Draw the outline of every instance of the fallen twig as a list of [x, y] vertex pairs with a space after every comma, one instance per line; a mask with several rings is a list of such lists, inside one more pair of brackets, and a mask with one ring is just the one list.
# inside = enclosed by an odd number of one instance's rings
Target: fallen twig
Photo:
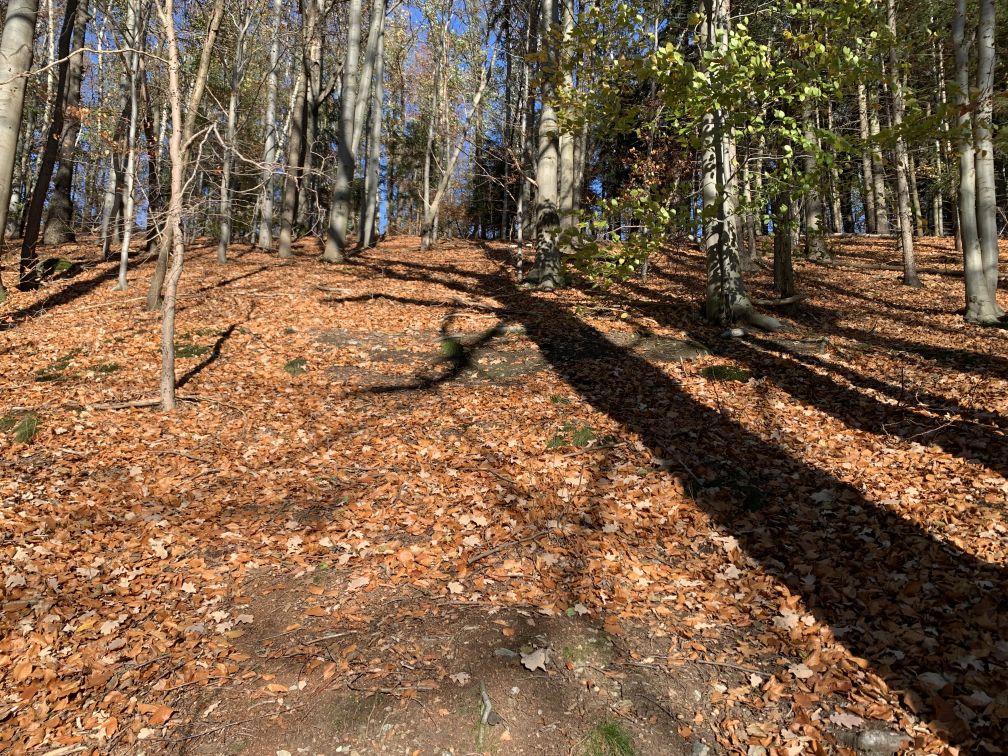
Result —
[[524, 543], [538, 538], [549, 533], [551, 529], [547, 528], [536, 533], [519, 539], [501, 544], [471, 557], [467, 562], [467, 566], [471, 566], [482, 559], [506, 548]]

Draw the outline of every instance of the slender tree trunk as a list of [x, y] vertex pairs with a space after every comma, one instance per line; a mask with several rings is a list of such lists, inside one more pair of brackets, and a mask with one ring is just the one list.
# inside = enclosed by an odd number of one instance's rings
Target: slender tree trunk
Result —
[[878, 115], [879, 105], [877, 92], [873, 91], [868, 100], [869, 126], [870, 137], [874, 140], [871, 147], [872, 173], [874, 192], [876, 234], [887, 235], [891, 232], [887, 211], [885, 179], [882, 152], [877, 140], [881, 130]]
[[282, 0], [273, 0], [273, 20], [267, 86], [263, 164], [261, 177], [262, 191], [260, 207], [261, 215], [257, 245], [263, 249], [272, 249], [273, 212], [274, 204], [274, 178], [277, 149], [276, 114], [278, 83], [277, 69], [279, 58], [279, 27], [282, 10]]
[[785, 192], [776, 197], [774, 203], [774, 260], [773, 264], [774, 276], [774, 288], [779, 297], [784, 298], [795, 295], [793, 263], [794, 239], [798, 222], [798, 215], [789, 195]]
[[182, 110], [182, 98], [179, 81], [180, 63], [176, 32], [173, 0], [158, 0], [158, 9], [167, 40], [168, 54], [168, 99], [170, 104], [172, 125], [169, 142], [169, 156], [171, 168], [170, 195], [165, 236], [172, 239], [173, 251], [162, 304], [160, 396], [162, 411], [172, 411], [176, 408], [174, 357], [175, 344], [174, 340], [177, 291], [183, 268], [185, 248], [181, 224], [183, 209], [183, 184], [186, 167], [183, 140], [185, 128]]
[[913, 216], [913, 223], [914, 235], [919, 237], [924, 235], [924, 224], [921, 201], [917, 183], [916, 175], [917, 167], [915, 160], [912, 155], [908, 157], [908, 175], [910, 186], [910, 191], [911, 205]]
[[278, 248], [278, 257], [286, 259], [292, 257], [293, 228], [301, 182], [300, 167], [300, 154], [304, 129], [305, 113], [307, 101], [307, 88], [306, 75], [303, 65], [299, 59], [299, 70], [295, 83], [288, 134], [287, 157], [284, 180], [281, 210], [281, 224]]
[[[839, 169], [835, 154], [829, 165], [830, 183], [831, 219], [833, 231], [838, 234], [842, 234], [844, 230]], [[827, 130], [833, 133], [834, 127], [832, 102], [828, 99], [826, 104], [827, 112]]]
[[438, 210], [450, 183], [457, 163], [467, 139], [467, 135], [472, 125], [478, 121], [482, 99], [492, 74], [498, 48], [494, 46], [490, 63], [488, 68], [482, 71], [479, 85], [472, 102], [469, 114], [463, 125], [459, 140], [453, 151], [447, 157], [437, 189], [425, 212], [422, 222], [422, 237], [429, 239]]
[[348, 15], [348, 40], [343, 72], [336, 175], [332, 195], [327, 238], [323, 259], [328, 262], [340, 263], [345, 261], [346, 237], [349, 216], [351, 183], [353, 178], [355, 158], [353, 148], [354, 122], [357, 88], [357, 74], [362, 20], [361, 15], [361, 0], [350, 0]]
[[67, 0], [58, 46], [59, 63], [56, 90], [50, 93], [53, 98], [52, 119], [44, 139], [38, 174], [28, 210], [26, 227], [21, 249], [19, 288], [29, 290], [37, 287], [39, 282], [37, 247], [43, 212], [61, 139], [66, 102], [65, 96], [68, 74], [70, 46], [78, 8], [78, 0]]
[[[561, 229], [570, 229], [576, 224], [575, 192], [574, 188], [575, 180], [575, 149], [574, 134], [565, 132], [559, 135], [559, 208]], [[565, 44], [573, 34], [575, 22], [573, 0], [555, 0], [559, 2]], [[574, 85], [572, 66], [564, 66], [565, 87], [572, 90]]]
[[127, 0], [127, 15], [128, 43], [132, 50], [127, 54], [129, 83], [129, 124], [127, 132], [127, 154], [123, 185], [124, 201], [123, 214], [124, 222], [118, 279], [116, 289], [125, 292], [128, 288], [127, 272], [128, 268], [129, 251], [134, 223], [135, 196], [134, 189], [137, 155], [137, 142], [139, 111], [139, 92], [140, 58], [137, 50], [141, 45], [141, 21], [138, 0]]
[[[906, 142], [900, 130], [902, 125], [905, 106], [897, 47], [893, 41], [889, 48], [889, 80], [892, 105], [892, 126], [897, 132], [895, 151], [896, 158], [897, 202], [899, 217], [899, 226], [904, 265], [903, 283], [915, 289], [922, 286], [917, 273], [914, 252], [912, 216], [908, 175], [910, 169]], [[887, 23], [891, 37], [895, 40], [896, 30], [895, 0], [887, 0]]]
[[862, 145], [862, 181], [863, 190], [862, 194], [865, 216], [866, 233], [877, 234], [876, 215], [876, 205], [877, 201], [875, 183], [873, 173], [873, 165], [872, 154], [867, 147], [870, 134], [866, 92], [864, 84], [858, 82], [858, 99], [860, 134]]
[[359, 241], [361, 248], [368, 248], [374, 246], [376, 242], [375, 234], [378, 194], [383, 103], [384, 99], [384, 34], [379, 31], [373, 71], [374, 82], [372, 88], [372, 99], [370, 111], [370, 130], [368, 138], [369, 151], [367, 161], [364, 192], [360, 216]]
[[[823, 202], [819, 191], [814, 185], [807, 190], [804, 204], [805, 212], [805, 252], [809, 259], [822, 260], [828, 257], [822, 228]], [[818, 140], [813, 129], [813, 114], [811, 105], [807, 103], [804, 110], [805, 140], [804, 173], [814, 184], [818, 184], [816, 153], [818, 149]]]
[[[183, 177], [186, 171], [190, 146], [195, 129], [196, 118], [205, 92], [213, 51], [224, 13], [225, 0], [214, 0], [205, 38], [202, 42], [202, 47], [198, 67], [183, 114], [181, 125], [180, 145]], [[167, 270], [170, 251], [181, 243], [184, 247], [183, 240], [175, 238], [176, 226], [169, 222], [165, 226], [165, 231], [160, 240], [158, 259], [148, 292], [146, 305], [149, 311], [158, 309], [161, 303], [161, 291]], [[177, 228], [181, 230], [181, 209]], [[155, 0], [171, 4], [172, 0]]]
[[234, 52], [228, 110], [223, 149], [223, 160], [220, 190], [220, 227], [217, 254], [217, 261], [222, 264], [227, 263], [227, 253], [231, 238], [232, 226], [232, 199], [231, 176], [234, 158], [237, 123], [239, 93], [244, 77], [246, 65], [245, 54], [245, 39], [253, 18], [250, 12], [243, 20], [239, 29]]
[[[72, 226], [73, 218], [73, 204], [71, 194], [74, 172], [74, 158], [81, 126], [80, 100], [83, 75], [83, 55], [77, 54], [70, 59], [66, 93], [65, 128], [61, 138], [59, 150], [59, 162], [49, 203], [43, 237], [45, 245], [57, 245], [74, 240], [75, 236]], [[87, 7], [77, 13], [72, 42], [72, 50], [77, 51], [83, 46], [88, 18]]]
[[[6, 232], [8, 211], [10, 206], [12, 184], [27, 81], [26, 75], [32, 65], [37, 14], [37, 0], [9, 0], [0, 45], [0, 247]], [[7, 300], [7, 291], [0, 279], [0, 303]]]
[[993, 306], [1000, 316], [1005, 314], [997, 301], [999, 255], [993, 133], [993, 105], [995, 74], [995, 0], [980, 0], [979, 7], [980, 11], [976, 37], [977, 51], [977, 71], [976, 78], [977, 100], [974, 122], [976, 189], [976, 210], [978, 231], [985, 279], [990, 292]]

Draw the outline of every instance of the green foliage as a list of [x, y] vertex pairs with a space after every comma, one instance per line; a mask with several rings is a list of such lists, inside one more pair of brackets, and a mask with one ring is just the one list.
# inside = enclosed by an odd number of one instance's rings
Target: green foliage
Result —
[[284, 367], [284, 371], [293, 376], [298, 376], [307, 372], [307, 363], [305, 357], [298, 357], [288, 362]]
[[596, 725], [588, 739], [584, 756], [634, 756], [635, 752], [630, 734], [626, 730], [619, 722], [611, 721], [603, 721]]
[[9, 414], [0, 419], [0, 432], [6, 432], [13, 431], [13, 437], [16, 442], [26, 444], [30, 442], [36, 434], [38, 427], [38, 417], [32, 413], [26, 413], [22, 415]]
[[176, 358], [194, 358], [205, 354], [211, 351], [211, 347], [190, 343], [176, 343], [174, 353]]
[[46, 367], [36, 372], [34, 381], [43, 382], [58, 381], [63, 380], [67, 377], [66, 372], [69, 368], [73, 360], [85, 351], [81, 348], [75, 348], [66, 354], [56, 359]]
[[744, 383], [749, 381], [752, 376], [749, 371], [729, 365], [716, 365], [703, 368], [701, 373], [706, 379], [714, 381], [736, 381]]
[[560, 430], [547, 444], [547, 450], [572, 446], [580, 448], [586, 446], [597, 438], [596, 434], [593, 428], [588, 425], [584, 425], [580, 426], [575, 423], [568, 422], [563, 425]]
[[451, 337], [446, 337], [441, 340], [440, 345], [440, 350], [441, 354], [445, 359], [454, 360], [462, 358], [465, 353], [465, 349], [459, 340]]

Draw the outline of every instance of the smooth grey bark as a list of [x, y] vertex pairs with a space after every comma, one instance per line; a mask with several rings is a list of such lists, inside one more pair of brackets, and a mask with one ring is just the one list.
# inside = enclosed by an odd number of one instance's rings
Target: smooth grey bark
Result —
[[70, 45], [79, 5], [78, 0], [67, 0], [58, 45], [59, 60], [56, 89], [50, 93], [55, 99], [52, 106], [52, 116], [44, 138], [38, 173], [28, 209], [19, 263], [19, 289], [26, 290], [37, 288], [39, 281], [37, 247], [40, 232], [45, 201], [48, 194], [56, 159], [58, 155], [66, 105], [64, 94], [68, 77]]
[[872, 91], [868, 99], [869, 134], [872, 140], [871, 153], [873, 189], [875, 206], [875, 221], [876, 233], [887, 236], [890, 232], [890, 225], [887, 211], [885, 177], [882, 152], [877, 140], [881, 131], [878, 114], [879, 106], [877, 92]]
[[[195, 129], [195, 121], [205, 92], [213, 51], [224, 12], [225, 0], [215, 0], [204, 40], [196, 73], [192, 80], [192, 87], [182, 115], [180, 141], [180, 158], [183, 164], [181, 169], [183, 176], [187, 169], [189, 150]], [[148, 291], [146, 305], [148, 310], [157, 310], [161, 304], [161, 290], [165, 280], [171, 249], [179, 249], [182, 239], [175, 239], [176, 226], [168, 221], [160, 240], [158, 258]], [[172, 6], [172, 0], [155, 0]], [[181, 210], [177, 227], [181, 229]], [[169, 159], [174, 160], [169, 144]], [[173, 135], [176, 128], [173, 115]], [[176, 51], [177, 55], [177, 36], [175, 36]], [[159, 14], [164, 7], [158, 7]]]
[[[74, 159], [81, 126], [80, 102], [84, 55], [74, 55], [69, 62], [68, 80], [65, 94], [66, 102], [65, 126], [59, 148], [59, 161], [48, 206], [43, 238], [45, 245], [57, 245], [75, 240], [73, 228], [73, 203], [71, 195], [75, 168]], [[88, 19], [87, 6], [78, 11], [71, 47], [76, 51], [83, 47]]]
[[809, 259], [822, 260], [828, 256], [822, 227], [823, 203], [820, 191], [817, 187], [818, 177], [816, 154], [818, 150], [818, 140], [813, 129], [813, 112], [810, 104], [806, 101], [803, 116], [805, 131], [805, 148], [803, 162], [805, 177], [813, 183], [806, 192], [804, 205], [805, 223], [805, 253]]
[[127, 131], [127, 153], [123, 184], [123, 231], [120, 254], [119, 274], [115, 290], [126, 291], [128, 287], [127, 275], [130, 244], [132, 237], [135, 203], [134, 188], [136, 169], [138, 124], [139, 116], [139, 87], [140, 61], [138, 49], [141, 44], [141, 22], [138, 0], [127, 0], [127, 44], [131, 49], [127, 54], [129, 85], [129, 123]]
[[970, 107], [969, 73], [970, 43], [966, 34], [967, 7], [966, 0], [957, 0], [952, 30], [955, 65], [955, 85], [953, 89], [959, 109], [957, 136], [957, 149], [960, 169], [957, 237], [961, 242], [964, 263], [965, 297], [966, 301], [965, 318], [967, 322], [984, 325], [998, 324], [1002, 314], [986, 276], [978, 224], [978, 214], [975, 147]]
[[[541, 84], [540, 97], [541, 103], [537, 138], [538, 148], [536, 167], [536, 182], [537, 186], [535, 216], [536, 248], [536, 260], [533, 270], [529, 272], [528, 280], [539, 285], [544, 290], [552, 290], [563, 283], [561, 268], [559, 237], [561, 223], [559, 203], [558, 175], [559, 147], [558, 123], [553, 102], [555, 93], [548, 75]], [[541, 39], [550, 63], [556, 63], [556, 51], [551, 44], [552, 29], [557, 20], [556, 0], [541, 0]]]
[[[575, 149], [574, 134], [564, 131], [559, 137], [559, 176], [558, 180], [559, 196], [559, 208], [561, 229], [570, 229], [576, 224], [575, 190], [574, 189], [576, 177], [575, 164]], [[565, 43], [573, 34], [575, 26], [573, 0], [559, 0]], [[574, 82], [572, 66], [564, 66], [564, 86], [573, 90]]]
[[[839, 170], [838, 161], [835, 159], [830, 161], [829, 169], [830, 181], [830, 206], [832, 225], [832, 230], [838, 234], [842, 234], [844, 230]], [[832, 133], [834, 129], [833, 108], [831, 100], [827, 100], [826, 104], [827, 122], [827, 131]]]
[[985, 279], [992, 294], [993, 306], [1001, 315], [1005, 314], [996, 299], [999, 260], [996, 187], [994, 161], [993, 122], [993, 99], [995, 87], [995, 0], [979, 0], [979, 18], [976, 35], [977, 55], [976, 86], [977, 98], [974, 122], [977, 224]]
[[[888, 50], [889, 65], [888, 69], [892, 109], [892, 126], [896, 133], [895, 155], [897, 184], [896, 189], [900, 237], [903, 260], [903, 284], [915, 288], [923, 287], [916, 269], [913, 236], [913, 222], [910, 195], [909, 173], [910, 169], [908, 153], [905, 139], [901, 132], [905, 107], [898, 51], [895, 43], [891, 43]], [[887, 0], [887, 24], [892, 40], [897, 37], [895, 0]]]
[[186, 165], [183, 136], [187, 130], [182, 108], [182, 98], [179, 80], [180, 65], [173, 0], [156, 0], [167, 42], [168, 54], [168, 98], [171, 110], [171, 120], [172, 126], [169, 139], [169, 157], [171, 170], [170, 195], [165, 233], [162, 238], [170, 238], [172, 245], [171, 266], [166, 280], [165, 293], [162, 303], [160, 394], [161, 410], [172, 411], [176, 408], [174, 357], [175, 344], [174, 339], [177, 293], [184, 263], [185, 248], [181, 224], [183, 209], [183, 184]]
[[873, 172], [873, 164], [872, 155], [867, 146], [870, 135], [866, 90], [864, 84], [859, 81], [858, 88], [859, 133], [862, 145], [862, 172], [863, 200], [866, 232], [870, 234], [877, 234], [876, 215], [876, 190]]
[[370, 114], [370, 128], [368, 138], [368, 153], [359, 227], [359, 243], [362, 248], [369, 248], [376, 244], [376, 223], [381, 145], [382, 117], [384, 97], [384, 34], [379, 32], [375, 57]]
[[301, 166], [300, 153], [303, 139], [305, 115], [307, 100], [307, 78], [303, 64], [299, 64], [291, 107], [291, 115], [289, 120], [287, 153], [283, 189], [278, 250], [279, 257], [285, 259], [292, 257], [293, 227], [301, 179], [300, 170]]
[[[738, 246], [736, 217], [737, 213], [737, 185], [731, 178], [735, 168], [730, 164], [731, 153], [724, 111], [713, 109], [703, 116], [701, 127], [702, 159], [703, 241], [707, 262], [707, 277], [705, 311], [709, 320], [726, 325], [740, 320], [768, 330], [778, 330], [782, 326], [777, 320], [756, 313], [745, 290]], [[703, 49], [722, 54], [727, 51], [731, 0], [701, 0], [702, 21], [700, 25], [700, 43]]]
[[264, 138], [263, 161], [261, 178], [262, 190], [260, 205], [260, 220], [257, 244], [261, 249], [271, 249], [274, 205], [274, 176], [277, 151], [276, 110], [277, 105], [279, 46], [279, 29], [282, 6], [282, 0], [273, 0], [273, 20], [272, 24], [264, 124]]
[[[5, 237], [12, 184], [27, 81], [26, 75], [32, 66], [35, 31], [37, 20], [37, 0], [9, 0], [0, 45], [0, 241]], [[6, 290], [0, 278], [0, 304], [8, 298]]]
[[916, 177], [917, 167], [916, 162], [911, 154], [908, 158], [908, 175], [910, 186], [910, 191], [911, 205], [913, 216], [913, 232], [915, 237], [919, 237], [924, 235], [922, 207]]
[[231, 238], [232, 226], [232, 197], [231, 176], [233, 168], [237, 127], [238, 104], [240, 89], [244, 79], [247, 62], [245, 55], [245, 40], [253, 18], [249, 12], [240, 23], [233, 56], [228, 109], [223, 148], [223, 160], [220, 190], [220, 223], [217, 254], [217, 261], [222, 264], [227, 263], [227, 253]]
[[385, 0], [379, 0], [380, 4], [375, 2], [372, 12], [365, 48], [365, 55], [359, 78], [359, 82], [354, 111], [352, 151], [355, 156], [359, 154], [359, 147], [368, 118], [375, 67], [380, 54], [379, 43], [383, 38], [385, 19]]
[[361, 15], [361, 0], [350, 0], [348, 15], [348, 39], [343, 74], [337, 155], [337, 168], [332, 194], [326, 243], [322, 259], [327, 262], [340, 263], [345, 261], [346, 235], [349, 216], [351, 183], [353, 177], [355, 158], [353, 147], [354, 123], [357, 89], [357, 74], [362, 20]]

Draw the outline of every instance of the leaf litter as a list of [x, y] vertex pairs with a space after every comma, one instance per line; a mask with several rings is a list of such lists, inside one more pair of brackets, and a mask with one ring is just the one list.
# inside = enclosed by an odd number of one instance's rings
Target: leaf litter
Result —
[[[571, 753], [599, 721], [622, 716], [642, 752], [689, 753], [697, 743], [740, 752], [823, 753], [896, 732], [921, 753], [995, 752], [1008, 719], [1004, 593], [1008, 391], [1005, 334], [960, 325], [961, 281], [948, 275], [949, 243], [921, 243], [926, 290], [900, 290], [890, 271], [801, 265], [807, 299], [785, 314], [801, 338], [829, 343], [823, 354], [799, 354], [784, 342], [755, 336], [722, 345], [693, 309], [701, 270], [695, 252], [676, 250], [647, 279], [596, 292], [527, 293], [501, 274], [498, 258], [461, 242], [420, 256], [413, 239], [392, 239], [351, 266], [328, 268], [303, 249], [294, 269], [252, 249], [218, 269], [209, 247], [193, 250], [179, 315], [182, 412], [99, 407], [152, 397], [158, 369], [158, 317], [98, 285], [63, 301], [73, 277], [12, 297], [4, 312], [0, 415], [35, 418], [31, 435], [1, 434], [0, 751], [255, 750], [333, 752], [335, 742], [298, 744], [298, 726], [322, 716], [345, 721], [338, 748], [472, 742], [482, 688], [505, 720], [508, 752]], [[566, 334], [537, 332], [557, 312], [603, 334], [643, 333], [709, 345], [712, 355], [651, 364], [673, 399], [638, 392], [639, 377], [581, 351], [553, 361]], [[487, 341], [496, 359], [540, 353], [536, 367], [473, 382], [463, 354], [443, 355], [444, 329], [481, 334], [496, 321], [525, 325]], [[893, 255], [886, 242], [858, 240], [840, 252], [879, 262]], [[104, 282], [96, 249], [79, 246], [80, 278]], [[621, 404], [588, 391], [604, 369]], [[439, 722], [417, 730], [403, 712], [417, 705]], [[131, 271], [131, 287], [142, 290], [147, 268]], [[758, 270], [753, 288], [768, 294], [767, 272]], [[709, 380], [730, 367], [732, 382]], [[325, 339], [335, 326], [350, 337]], [[628, 361], [646, 358], [623, 346]]]

